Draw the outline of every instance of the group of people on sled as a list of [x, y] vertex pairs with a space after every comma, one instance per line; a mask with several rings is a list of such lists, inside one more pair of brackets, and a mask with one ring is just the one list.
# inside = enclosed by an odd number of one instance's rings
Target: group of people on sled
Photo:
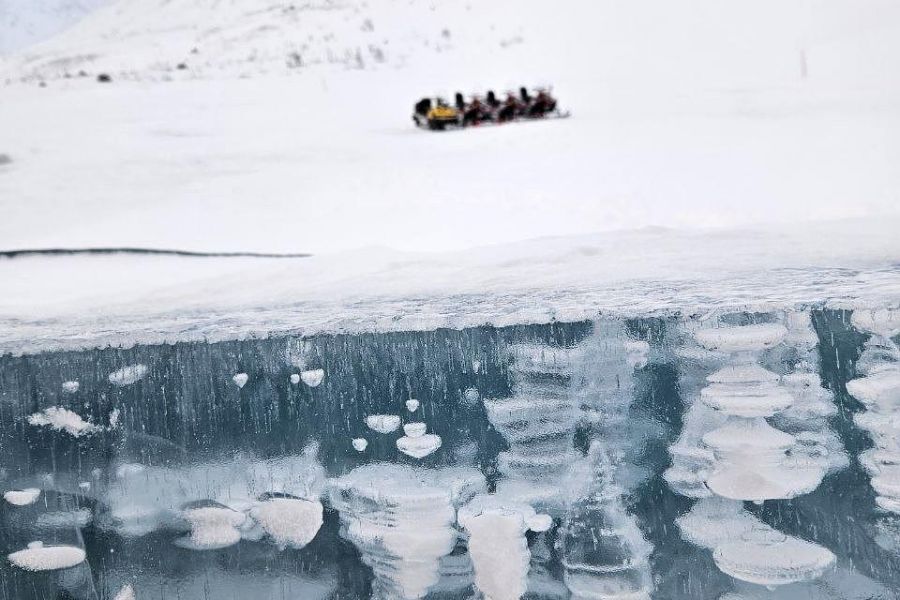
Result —
[[501, 101], [492, 90], [488, 91], [483, 101], [477, 94], [467, 103], [461, 93], [456, 93], [455, 100], [455, 106], [463, 116], [464, 125], [476, 125], [482, 121], [493, 120], [502, 123], [521, 117], [539, 118], [556, 110], [556, 100], [545, 90], [539, 90], [535, 95], [531, 95], [526, 87], [521, 87], [518, 95], [511, 91], [507, 93], [506, 98]]
[[433, 106], [431, 99], [425, 98], [415, 105], [414, 121], [422, 125], [426, 123], [433, 129], [442, 129], [445, 124], [453, 124], [465, 126], [476, 125], [486, 121], [504, 123], [520, 118], [540, 118], [557, 110], [557, 102], [547, 90], [540, 89], [532, 95], [526, 87], [521, 87], [518, 93], [511, 91], [507, 92], [506, 99], [500, 100], [493, 90], [488, 91], [483, 99], [477, 94], [467, 101], [462, 93], [456, 92], [454, 105], [450, 106], [444, 99], [438, 98]]

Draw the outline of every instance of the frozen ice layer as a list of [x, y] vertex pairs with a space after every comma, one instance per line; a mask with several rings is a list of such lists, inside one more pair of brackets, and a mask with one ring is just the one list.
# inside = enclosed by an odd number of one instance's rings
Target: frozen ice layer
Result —
[[316, 459], [315, 446], [310, 446], [300, 455], [262, 461], [239, 457], [225, 462], [201, 464], [178, 468], [125, 464], [118, 467], [115, 479], [100, 494], [100, 498], [109, 507], [109, 519], [101, 523], [124, 536], [139, 536], [164, 528], [183, 529], [183, 507], [193, 502], [221, 505], [245, 513], [260, 503], [260, 498], [265, 494], [286, 494], [300, 498], [317, 499], [325, 485], [324, 470]]
[[249, 375], [246, 373], [236, 373], [232, 378], [232, 380], [238, 388], [243, 388], [249, 380]]
[[60, 407], [50, 407], [41, 412], [33, 414], [28, 417], [28, 423], [34, 426], [47, 426], [57, 431], [64, 431], [75, 437], [79, 437], [83, 435], [87, 435], [101, 431], [103, 428], [85, 421], [76, 413], [67, 409]]
[[4, 499], [11, 505], [20, 507], [30, 505], [36, 502], [41, 492], [38, 488], [26, 488], [22, 490], [11, 490], [4, 493]]
[[62, 383], [62, 390], [66, 393], [72, 394], [77, 392], [80, 387], [80, 383], [77, 381], [66, 381]]
[[9, 562], [19, 568], [29, 571], [47, 571], [64, 569], [73, 567], [82, 563], [86, 557], [85, 551], [79, 547], [65, 545], [53, 546], [45, 546], [40, 540], [28, 544], [28, 548], [8, 554]]
[[306, 370], [301, 373], [301, 380], [308, 386], [314, 388], [319, 386], [323, 382], [325, 374], [324, 369], [315, 369], [311, 370]]
[[479, 470], [464, 468], [419, 469], [400, 465], [383, 463], [360, 467], [329, 483], [329, 497], [332, 506], [340, 512], [341, 534], [359, 549], [363, 562], [371, 567], [374, 575], [373, 597], [409, 599], [423, 598], [439, 580], [442, 560], [453, 552], [459, 540], [459, 533], [455, 526], [457, 509], [479, 493], [486, 491], [485, 480]]
[[51, 529], [83, 528], [90, 524], [93, 518], [91, 511], [86, 508], [80, 508], [78, 509], [63, 511], [53, 511], [41, 512], [37, 517], [34, 523], [38, 528]]
[[124, 367], [109, 374], [108, 378], [109, 382], [116, 386], [123, 387], [133, 384], [145, 377], [149, 371], [148, 367], [143, 364], [135, 364]]
[[307, 545], [317, 534], [323, 523], [323, 505], [317, 500], [296, 498], [276, 497], [263, 502], [251, 510], [250, 515], [265, 531], [272, 539], [279, 548], [284, 549], [288, 547], [299, 549]]
[[773, 347], [782, 341], [788, 331], [782, 324], [756, 324], [743, 326], [711, 328], [700, 330], [695, 333], [696, 340], [705, 348], [709, 350], [730, 353], [754, 352]]
[[387, 434], [397, 430], [400, 427], [401, 421], [400, 417], [396, 415], [369, 415], [365, 420], [367, 426], [378, 433]]
[[517, 344], [510, 347], [510, 355], [513, 360], [516, 371], [523, 374], [571, 376], [574, 364], [579, 350], [573, 348], [555, 347], [532, 344]]
[[438, 450], [442, 446], [442, 441], [440, 436], [433, 434], [421, 434], [415, 437], [403, 436], [397, 440], [396, 445], [399, 451], [408, 456], [419, 459], [423, 458]]
[[740, 580], [765, 586], [776, 586], [811, 580], [821, 577], [836, 561], [834, 554], [825, 548], [794, 537], [790, 537], [770, 528], [756, 528], [743, 535], [741, 539], [727, 542], [716, 547], [713, 557], [718, 568], [728, 575]]

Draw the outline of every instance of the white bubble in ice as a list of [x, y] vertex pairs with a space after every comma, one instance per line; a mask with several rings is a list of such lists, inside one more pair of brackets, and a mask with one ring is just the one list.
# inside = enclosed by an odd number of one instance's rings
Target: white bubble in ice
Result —
[[366, 423], [369, 428], [380, 433], [385, 434], [395, 431], [399, 428], [401, 421], [400, 417], [396, 415], [371, 415], [366, 418]]
[[408, 423], [403, 426], [404, 431], [406, 435], [411, 438], [416, 438], [421, 437], [425, 434], [426, 430], [426, 423], [420, 422], [416, 422], [412, 423]]
[[424, 458], [439, 449], [442, 443], [440, 436], [431, 434], [412, 437], [405, 436], [398, 439], [396, 443], [398, 450], [407, 455], [414, 458]]
[[10, 504], [16, 506], [26, 506], [34, 503], [40, 495], [40, 490], [36, 488], [26, 488], [22, 490], [12, 490], [4, 493], [4, 499]]
[[315, 369], [301, 372], [301, 379], [308, 387], [318, 387], [323, 382], [325, 374], [324, 369]]
[[137, 364], [124, 367], [109, 374], [108, 379], [112, 384], [121, 387], [130, 385], [144, 378], [149, 371], [148, 367], [143, 364]]

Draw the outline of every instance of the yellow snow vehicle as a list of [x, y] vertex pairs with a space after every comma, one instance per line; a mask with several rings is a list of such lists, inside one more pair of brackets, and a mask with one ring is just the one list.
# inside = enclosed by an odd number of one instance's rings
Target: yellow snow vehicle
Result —
[[462, 121], [462, 115], [459, 110], [447, 104], [444, 100], [439, 98], [433, 101], [429, 98], [425, 98], [416, 104], [413, 119], [417, 126], [434, 130], [442, 130], [448, 127], [456, 127], [461, 125]]

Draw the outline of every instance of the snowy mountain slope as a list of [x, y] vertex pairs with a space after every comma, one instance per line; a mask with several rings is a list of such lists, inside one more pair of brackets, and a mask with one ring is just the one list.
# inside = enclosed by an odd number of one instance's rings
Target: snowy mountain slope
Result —
[[[12, 248], [124, 246], [318, 253], [306, 263], [176, 262], [151, 259], [37, 259], [0, 263], [0, 277], [8, 285], [0, 314], [9, 332], [6, 348], [130, 339], [167, 339], [264, 331], [417, 326], [538, 318], [621, 309], [658, 310], [760, 301], [819, 302], [833, 298], [885, 303], [900, 299], [894, 272], [899, 249], [890, 227], [900, 215], [900, 69], [896, 69], [900, 8], [883, 0], [783, 3], [613, 1], [557, 3], [503, 0], [481, 3], [388, 0], [294, 3], [262, 1], [119, 0], [61, 35], [5, 61], [0, 151], [11, 159], [0, 167], [0, 247]], [[408, 119], [413, 100], [436, 91], [503, 89], [530, 82], [551, 82], [573, 119], [434, 134], [414, 130]], [[610, 234], [581, 252], [578, 235], [665, 226], [680, 243], [636, 242], [626, 234]], [[535, 241], [511, 251], [506, 243], [562, 235], [562, 255]], [[110, 72], [110, 85], [71, 74]], [[346, 252], [372, 246], [413, 252], [373, 251]]]
[[[245, 76], [262, 72], [282, 72], [324, 64], [359, 69], [369, 65], [404, 66], [412, 56], [438, 54], [489, 36], [513, 40], [518, 34], [514, 26], [502, 35], [496, 25], [504, 22], [502, 11], [487, 5], [476, 8], [460, 3], [438, 3], [403, 0], [313, 0], [298, 2], [263, 0], [191, 0], [171, 1], [119, 0], [57, 39], [29, 50], [11, 64], [24, 78], [57, 78], [66, 74], [109, 72], [118, 76], [151, 79], [164, 77], [182, 63], [194, 76], [224, 74]], [[465, 29], [450, 29], [450, 24], [466, 23]]]
[[57, 34], [78, 21], [100, 6], [107, 4], [111, 0], [0, 0], [0, 55], [19, 50]]

